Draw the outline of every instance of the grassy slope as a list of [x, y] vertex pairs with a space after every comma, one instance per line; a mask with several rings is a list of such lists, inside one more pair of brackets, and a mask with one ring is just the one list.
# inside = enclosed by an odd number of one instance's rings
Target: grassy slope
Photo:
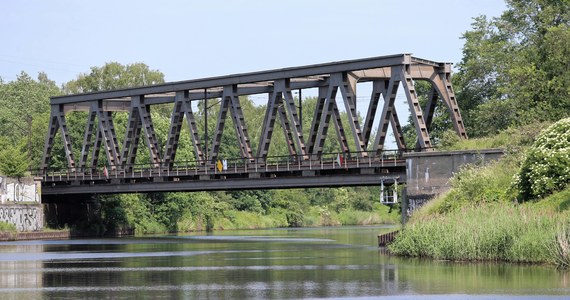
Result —
[[[568, 220], [570, 220], [570, 188], [536, 202], [519, 204], [514, 201], [514, 193], [510, 187], [513, 176], [516, 172], [523, 152], [539, 129], [531, 128], [532, 134], [523, 128], [516, 132], [512, 131], [499, 134], [495, 139], [475, 140], [467, 142], [468, 145], [478, 145], [482, 148], [491, 146], [496, 147], [504, 145], [510, 153], [502, 160], [485, 168], [474, 167], [465, 169], [452, 181], [453, 189], [448, 193], [432, 201], [415, 214], [390, 247], [391, 252], [399, 255], [428, 257], [452, 260], [496, 260], [516, 262], [552, 262], [559, 265], [560, 253], [565, 251], [560, 243], [560, 236], [568, 233]], [[447, 149], [467, 149], [464, 144]]]

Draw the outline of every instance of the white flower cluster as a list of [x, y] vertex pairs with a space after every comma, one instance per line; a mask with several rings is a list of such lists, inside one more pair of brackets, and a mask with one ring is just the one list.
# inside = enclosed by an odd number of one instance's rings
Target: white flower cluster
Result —
[[514, 182], [519, 188], [520, 194], [525, 194], [533, 198], [539, 198], [549, 194], [554, 191], [564, 189], [570, 182], [570, 117], [559, 121], [552, 125], [541, 133], [531, 148], [527, 153], [522, 165], [520, 173], [514, 178]]

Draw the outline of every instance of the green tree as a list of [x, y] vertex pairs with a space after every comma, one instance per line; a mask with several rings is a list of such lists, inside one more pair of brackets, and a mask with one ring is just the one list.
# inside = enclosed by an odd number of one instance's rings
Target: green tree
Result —
[[3, 142], [1, 147], [0, 154], [0, 171], [3, 175], [11, 177], [23, 177], [28, 169], [29, 165], [28, 153], [26, 151], [22, 151], [25, 147], [10, 145], [12, 144]]
[[150, 85], [164, 83], [164, 74], [157, 70], [151, 70], [145, 63], [138, 63], [123, 65], [116, 62], [110, 62], [101, 67], [91, 67], [90, 74], [84, 73], [80, 74], [77, 79], [67, 82], [64, 86], [64, 93], [71, 94], [92, 92]]
[[458, 65], [459, 71], [454, 78], [458, 101], [463, 113], [467, 128], [471, 136], [482, 136], [495, 133], [512, 125], [520, 125], [540, 121], [553, 121], [569, 115], [570, 109], [570, 73], [568, 69], [570, 62], [570, 1], [536, 0], [507, 0], [507, 9], [500, 17], [488, 19], [484, 16], [475, 18], [471, 29], [463, 35], [465, 42], [462, 61]]
[[6, 83], [0, 82], [0, 120], [0, 134], [5, 140], [13, 145], [26, 144], [22, 151], [31, 162], [32, 168], [38, 168], [43, 151], [44, 141], [49, 115], [49, 98], [62, 94], [54, 81], [49, 80], [45, 73], [39, 73], [36, 81], [23, 71], [18, 75], [16, 80]]

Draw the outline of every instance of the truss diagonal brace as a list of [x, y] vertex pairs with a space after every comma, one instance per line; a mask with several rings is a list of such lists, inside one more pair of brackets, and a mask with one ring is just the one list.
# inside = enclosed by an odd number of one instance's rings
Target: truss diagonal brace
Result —
[[195, 157], [197, 161], [202, 161], [203, 157], [199, 135], [197, 128], [196, 123], [188, 95], [188, 91], [181, 91], [176, 92], [175, 101], [170, 124], [170, 128], [167, 139], [163, 160], [163, 166], [166, 167], [171, 168], [174, 162], [182, 128], [184, 117], [185, 115], [186, 117], [189, 128], [190, 137], [194, 148]]
[[419, 103], [418, 97], [416, 92], [410, 70], [410, 65], [406, 64], [401, 67], [400, 66], [399, 75], [402, 80], [403, 85], [407, 98], [411, 114], [412, 119], [414, 122], [419, 144], [421, 149], [427, 151], [433, 151], [433, 146], [432, 146], [425, 120], [424, 119], [422, 109]]
[[91, 145], [91, 141], [93, 134], [93, 130], [95, 125], [95, 121], [97, 114], [91, 107], [90, 109], [85, 131], [83, 143], [81, 153], [80, 170], [84, 171], [86, 170], [88, 157], [89, 153], [89, 149]]
[[356, 90], [357, 78], [352, 74], [348, 72], [343, 72], [339, 73], [335, 73], [331, 75], [331, 84], [338, 86], [341, 92], [347, 115], [349, 125], [351, 129], [356, 149], [355, 150], [360, 157], [366, 157], [367, 153], [363, 151], [367, 149], [362, 136], [361, 127], [358, 118], [356, 106]]
[[241, 155], [242, 153], [242, 158], [254, 159], [253, 158], [252, 150], [249, 138], [246, 124], [241, 105], [237, 91], [237, 85], [232, 85], [228, 86], [224, 86], [223, 95], [224, 98], [229, 98], [231, 105], [231, 114], [234, 124], [240, 145]]
[[58, 129], [61, 131], [63, 145], [67, 160], [69, 172], [75, 172], [75, 161], [72, 149], [72, 144], [67, 127], [64, 109], [64, 104], [52, 105], [50, 115], [50, 120], [48, 132], [44, 146], [44, 155], [43, 155], [41, 168], [45, 174], [49, 168], [49, 164], [51, 160], [51, 154]]
[[438, 76], [433, 76], [432, 85], [443, 100], [450, 114], [454, 128], [457, 134], [463, 139], [467, 139], [467, 135], [457, 102], [451, 83], [451, 68], [450, 64], [447, 64], [438, 70]]
[[378, 156], [383, 149], [385, 140], [387, 135], [388, 127], [391, 121], [391, 117], [394, 113], [395, 109], [394, 104], [398, 88], [400, 82], [400, 78], [394, 75], [396, 72], [398, 67], [392, 67], [391, 77], [388, 83], [385, 94], [384, 98], [385, 98], [383, 109], [380, 117], [379, 124], [375, 139], [373, 146], [373, 150]]
[[335, 100], [338, 87], [330, 83], [327, 87], [319, 88], [319, 97], [323, 103], [322, 104], [323, 106], [321, 115], [318, 119], [319, 121], [318, 126], [316, 123], [317, 119], [313, 120], [312, 128], [316, 129], [315, 133], [310, 133], [315, 135], [314, 143], [312, 145], [312, 154], [316, 157], [320, 156], [322, 153], [325, 140], [327, 134], [331, 116], [334, 116], [333, 122], [334, 122], [342, 153], [348, 153], [349, 149], [348, 145], [340, 117], [340, 114], [336, 105], [336, 101]]
[[138, 119], [142, 128], [144, 128], [144, 136], [150, 156], [150, 162], [153, 166], [157, 167], [161, 165], [161, 159], [160, 150], [156, 136], [149, 108], [144, 102], [144, 96], [133, 96], [131, 99], [131, 113], [132, 115], [135, 109], [138, 113], [134, 114]]

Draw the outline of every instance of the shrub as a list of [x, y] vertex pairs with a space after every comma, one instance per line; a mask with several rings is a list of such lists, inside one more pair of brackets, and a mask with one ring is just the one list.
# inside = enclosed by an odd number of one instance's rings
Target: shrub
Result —
[[519, 171], [513, 180], [513, 184], [518, 190], [519, 193], [518, 200], [523, 201], [540, 198], [557, 191], [563, 190], [570, 182], [570, 118], [566, 118], [555, 123], [541, 132], [534, 143], [527, 152]]

